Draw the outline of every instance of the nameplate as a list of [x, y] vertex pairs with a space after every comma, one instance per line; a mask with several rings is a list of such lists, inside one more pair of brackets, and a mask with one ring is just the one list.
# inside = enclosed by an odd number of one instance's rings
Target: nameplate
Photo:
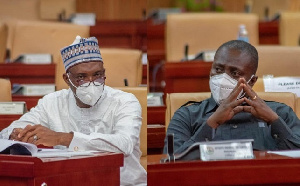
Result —
[[216, 51], [204, 51], [203, 54], [203, 61], [207, 62], [211, 62], [214, 61], [214, 58]]
[[163, 102], [163, 97], [162, 99], [163, 93], [148, 93], [147, 98], [147, 106], [160, 106], [164, 105]]
[[17, 61], [25, 64], [51, 64], [52, 62], [52, 55], [50, 54], [23, 54], [20, 56], [19, 57]]
[[26, 104], [25, 102], [0, 102], [0, 115], [21, 115], [25, 113], [27, 111]]
[[265, 92], [290, 92], [295, 93], [299, 98], [300, 96], [300, 77], [274, 77], [271, 75], [265, 75], [263, 79], [264, 84]]
[[206, 142], [201, 142], [200, 145], [200, 154], [201, 160], [205, 161], [216, 160], [224, 160], [245, 159], [252, 159], [254, 158], [252, 146], [252, 139], [248, 139], [250, 140], [228, 140], [224, 141]]
[[94, 26], [96, 25], [96, 14], [92, 13], [76, 13], [76, 15], [75, 13], [71, 19], [71, 22], [75, 24], [81, 25]]
[[22, 84], [23, 89], [22, 90], [22, 94], [28, 96], [42, 96], [51, 93], [55, 91], [55, 85], [53, 84]]

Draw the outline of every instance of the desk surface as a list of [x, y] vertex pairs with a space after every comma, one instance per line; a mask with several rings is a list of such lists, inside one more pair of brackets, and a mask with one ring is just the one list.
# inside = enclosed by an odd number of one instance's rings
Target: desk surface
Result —
[[0, 64], [0, 78], [6, 78], [10, 79], [11, 83], [12, 84], [16, 83], [23, 84], [37, 84], [41, 83], [46, 84], [46, 83], [53, 84], [55, 83], [55, 64], [24, 64], [14, 63], [11, 63], [7, 64]]
[[94, 156], [79, 156], [68, 158], [38, 158], [27, 156], [0, 155], [0, 185], [40, 185], [45, 182], [48, 185], [100, 185], [104, 183], [107, 185], [120, 185], [120, 167], [123, 166], [123, 154], [107, 153], [100, 153]]
[[291, 158], [263, 152], [259, 152], [255, 151], [255, 159], [249, 160], [208, 161], [210, 162], [196, 160], [198, 161], [184, 161], [173, 163], [158, 163], [162, 156], [163, 155], [147, 155], [148, 164], [147, 168], [148, 176], [148, 186], [155, 185], [240, 185], [245, 184], [254, 185], [263, 184], [278, 185], [282, 184], [283, 185], [300, 183], [300, 158]]

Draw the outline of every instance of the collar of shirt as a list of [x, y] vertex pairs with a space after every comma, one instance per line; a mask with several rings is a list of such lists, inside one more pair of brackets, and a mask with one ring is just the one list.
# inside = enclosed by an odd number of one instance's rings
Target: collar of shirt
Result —
[[215, 112], [218, 107], [217, 103], [215, 101], [212, 96], [208, 99], [207, 98], [208, 104], [208, 108], [207, 106], [206, 114], [213, 112]]

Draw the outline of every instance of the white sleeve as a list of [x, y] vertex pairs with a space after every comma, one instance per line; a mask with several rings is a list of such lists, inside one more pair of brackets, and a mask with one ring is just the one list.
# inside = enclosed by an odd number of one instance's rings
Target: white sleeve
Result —
[[131, 154], [136, 143], [139, 143], [139, 138], [140, 130], [142, 122], [141, 112], [141, 108], [140, 104], [134, 96], [134, 99], [126, 102], [116, 109], [114, 117], [114, 123], [113, 129], [111, 134], [93, 133], [89, 135], [83, 134], [78, 132], [74, 132], [74, 136], [69, 146], [69, 150], [74, 151], [95, 150], [99, 151], [114, 152], [122, 152], [125, 156]]

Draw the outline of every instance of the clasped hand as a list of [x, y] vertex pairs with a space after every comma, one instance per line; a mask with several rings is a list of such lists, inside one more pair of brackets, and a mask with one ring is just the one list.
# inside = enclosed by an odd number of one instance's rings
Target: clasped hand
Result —
[[[233, 90], [227, 99], [222, 102], [218, 108], [215, 113], [210, 116], [207, 121], [208, 125], [212, 127], [212, 128], [216, 128], [220, 125], [231, 119], [234, 115], [240, 112], [247, 112], [269, 124], [277, 119], [278, 119], [278, 115], [260, 98], [258, 96], [244, 78], [240, 78], [237, 85]], [[249, 96], [237, 99], [237, 98], [242, 90]], [[246, 102], [248, 104], [242, 104]]]
[[[37, 145], [50, 146], [60, 145], [64, 145], [68, 146], [69, 145], [72, 138], [73, 138], [73, 134], [69, 133], [66, 133], [56, 132], [48, 128], [41, 125], [27, 125], [24, 129], [20, 128], [14, 128], [14, 129], [10, 136], [10, 139], [23, 142], [30, 143]], [[66, 136], [68, 135], [69, 137]]]

